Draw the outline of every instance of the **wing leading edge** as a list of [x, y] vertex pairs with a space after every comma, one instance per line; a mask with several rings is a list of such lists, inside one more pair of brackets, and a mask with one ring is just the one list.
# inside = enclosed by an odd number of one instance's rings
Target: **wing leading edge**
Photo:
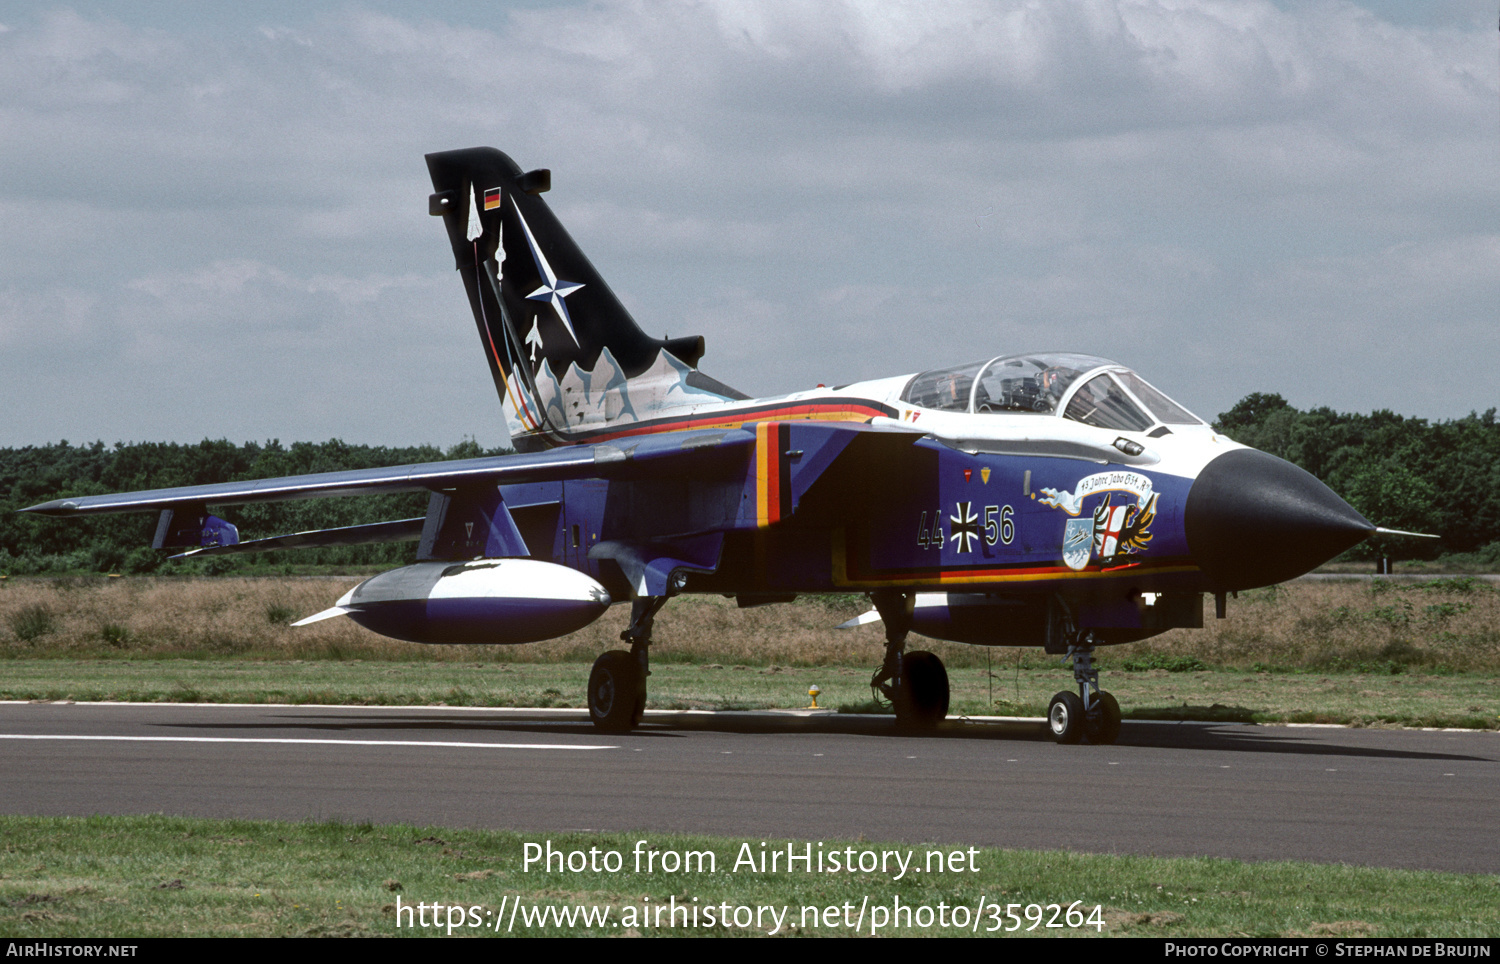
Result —
[[619, 444], [608, 443], [551, 450], [543, 452], [242, 481], [102, 495], [67, 497], [25, 508], [19, 511], [62, 517], [163, 510], [192, 505], [231, 505], [428, 490], [432, 491], [589, 477], [608, 478], [646, 470], [649, 464], [688, 454], [727, 453], [755, 445], [754, 432], [742, 430], [685, 432], [643, 437]]
[[[834, 422], [748, 423], [738, 428], [674, 432], [523, 454], [58, 499], [21, 510], [60, 518], [155, 510], [160, 515], [152, 548], [185, 550], [176, 557], [417, 540], [422, 559], [504, 558], [531, 554], [502, 492], [535, 483], [565, 483], [591, 479], [623, 484], [625, 512], [650, 515], [656, 536], [676, 538], [772, 525], [793, 516], [804, 493], [856, 439], [905, 447], [922, 435], [909, 429]], [[210, 513], [208, 507], [425, 490], [431, 494], [427, 516], [341, 528], [300, 532], [241, 542], [236, 526]], [[597, 549], [632, 571], [641, 549], [622, 543]], [[700, 569], [713, 569], [708, 550], [699, 546], [688, 561]]]

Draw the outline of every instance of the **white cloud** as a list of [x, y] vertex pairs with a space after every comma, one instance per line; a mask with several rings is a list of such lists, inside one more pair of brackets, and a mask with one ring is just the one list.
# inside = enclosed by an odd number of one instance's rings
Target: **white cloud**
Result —
[[[1427, 318], [1447, 351], [1491, 343], [1496, 296], [1493, 228], [1500, 210], [1493, 25], [1452, 15], [1395, 23], [1354, 4], [1130, 0], [920, 3], [692, 3], [684, 1], [528, 8], [452, 26], [415, 7], [247, 21], [229, 16], [147, 27], [64, 12], [10, 20], [0, 37], [0, 403], [17, 412], [0, 444], [40, 442], [61, 434], [185, 438], [226, 433], [448, 443], [463, 433], [498, 439], [498, 409], [440, 228], [425, 216], [424, 152], [493, 142], [523, 165], [552, 167], [557, 212], [648, 330], [709, 336], [707, 371], [750, 392], [772, 392], [959, 361], [989, 352], [1069, 347], [1122, 358], [1207, 415], [1253, 390], [1283, 391], [1325, 404], [1449, 416], [1489, 404], [1500, 378], [1474, 362], [1458, 390], [1417, 385], [1392, 346], [1415, 351], [1412, 318]], [[398, 374], [414, 359], [441, 376], [441, 388]], [[101, 371], [95, 342], [131, 360]], [[205, 402], [186, 405], [157, 385], [179, 385]], [[227, 359], [235, 377], [201, 373]]]

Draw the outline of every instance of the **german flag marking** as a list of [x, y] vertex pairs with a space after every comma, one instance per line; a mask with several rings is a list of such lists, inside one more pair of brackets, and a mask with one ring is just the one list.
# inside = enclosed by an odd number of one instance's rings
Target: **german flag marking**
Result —
[[756, 470], [757, 526], [763, 528], [779, 521], [791, 514], [790, 466], [785, 451], [790, 426], [783, 422], [763, 422], [756, 425]]
[[867, 423], [877, 416], [890, 416], [892, 409], [880, 403], [859, 399], [837, 399], [824, 403], [794, 407], [773, 405], [730, 409], [718, 414], [697, 416], [669, 417], [595, 431], [561, 433], [561, 444], [593, 443], [643, 435], [700, 429], [737, 429], [759, 422], [784, 420], [795, 421], [810, 420]]

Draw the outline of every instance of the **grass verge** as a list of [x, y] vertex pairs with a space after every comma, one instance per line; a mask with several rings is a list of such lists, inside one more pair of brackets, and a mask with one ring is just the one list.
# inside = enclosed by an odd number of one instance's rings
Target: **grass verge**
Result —
[[[632, 851], [642, 834], [543, 834], [413, 827], [206, 820], [152, 816], [75, 818], [0, 817], [0, 938], [37, 938], [108, 934], [114, 936], [439, 936], [447, 928], [397, 926], [397, 906], [437, 903], [465, 908], [454, 936], [492, 934], [495, 916], [514, 907], [609, 908], [605, 924], [526, 926], [520, 914], [511, 932], [520, 935], [633, 934], [753, 936], [771, 931], [771, 917], [738, 926], [656, 927], [649, 916], [662, 904], [703, 908], [710, 906], [785, 908], [781, 933], [850, 936], [843, 907], [884, 906], [928, 907], [932, 926], [885, 927], [884, 934], [954, 936], [973, 931], [973, 909], [985, 900], [977, 931], [982, 936], [994, 924], [989, 905], [1000, 904], [999, 925], [1012, 928], [1003, 906], [1017, 903], [1020, 932], [1030, 925], [1025, 905], [1099, 906], [1104, 935], [1207, 936], [1484, 937], [1500, 932], [1496, 877], [1283, 862], [1254, 864], [1218, 859], [1174, 859], [975, 848], [971, 859], [978, 872], [916, 873], [823, 873], [732, 870], [743, 842], [757, 855], [762, 841], [683, 835], [649, 836], [651, 850], [714, 852], [715, 873], [633, 873]], [[620, 872], [522, 870], [523, 844], [549, 840], [557, 850], [622, 854]], [[823, 850], [913, 851], [918, 866], [926, 859], [927, 846], [824, 841]], [[1097, 936], [1099, 930], [1037, 927], [1033, 936]], [[969, 931], [951, 924], [957, 907], [965, 907]], [[947, 908], [948, 927], [938, 926], [940, 902]], [[869, 933], [875, 914], [866, 914], [860, 933]], [[800, 910], [817, 908], [818, 926]], [[785, 850], [786, 841], [769, 841], [769, 848]]]
[[[0, 662], [0, 700], [26, 700], [568, 707], [584, 707], [589, 663], [541, 663], [207, 660], [198, 659], [118, 660], [14, 659]], [[1331, 674], [1212, 671], [1175, 672], [1158, 670], [1106, 672], [1104, 680], [1131, 719], [1335, 723], [1360, 726], [1428, 726], [1500, 729], [1500, 680], [1472, 675]], [[819, 706], [852, 712], [881, 712], [870, 700], [869, 669], [833, 666], [803, 667], [662, 663], [653, 666], [647, 707], [654, 709], [764, 709], [806, 707], [811, 684], [820, 687]], [[1022, 668], [1013, 659], [1009, 666], [950, 669], [951, 712], [958, 715], [1042, 716], [1054, 692], [1071, 686], [1071, 674], [1064, 667]]]
[[[628, 610], [619, 606], [588, 627], [566, 637], [526, 646], [425, 646], [388, 640], [340, 618], [292, 629], [288, 622], [328, 608], [356, 579], [143, 579], [13, 579], [0, 581], [0, 659], [55, 656], [94, 659], [184, 657], [204, 658], [543, 663], [590, 661], [605, 649], [616, 647]], [[1500, 588], [1466, 577], [1417, 583], [1378, 581], [1307, 581], [1243, 593], [1230, 604], [1228, 620], [1207, 619], [1202, 630], [1180, 630], [1099, 653], [1105, 668], [1214, 668], [1403, 673], [1411, 672], [1500, 674]], [[842, 632], [832, 627], [870, 608], [861, 595], [836, 595], [744, 610], [719, 597], [687, 596], [673, 600], [657, 618], [653, 662], [870, 667], [880, 662], [884, 629], [877, 623]], [[914, 639], [913, 646], [937, 651], [950, 667], [976, 667], [1010, 656], [1010, 652]], [[1033, 648], [1022, 657], [1036, 667], [1050, 662]]]
[[[384, 639], [342, 618], [293, 629], [288, 622], [324, 608], [356, 579], [148, 579], [11, 579], [0, 582], [0, 698], [25, 699], [578, 706], [592, 659], [618, 643], [623, 607], [570, 637], [524, 646], [425, 646]], [[1300, 582], [1242, 594], [1230, 607], [1230, 618], [1099, 653], [1105, 683], [1133, 718], [1500, 728], [1500, 590], [1467, 577], [1425, 582]], [[869, 607], [864, 598], [848, 594], [744, 610], [719, 597], [676, 598], [658, 617], [650, 705], [661, 708], [762, 708], [806, 706], [808, 686], [821, 686], [820, 706], [871, 711], [868, 677], [881, 658], [884, 637], [879, 623], [844, 632], [831, 628]], [[1054, 692], [1072, 686], [1068, 670], [1036, 649], [994, 649], [914, 639], [912, 648], [930, 648], [946, 661], [953, 686], [952, 712], [973, 715], [1041, 715]]]

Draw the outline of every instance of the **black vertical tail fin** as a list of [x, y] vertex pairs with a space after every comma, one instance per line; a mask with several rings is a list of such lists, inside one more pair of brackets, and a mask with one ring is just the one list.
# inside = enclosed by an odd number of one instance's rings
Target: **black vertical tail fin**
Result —
[[705, 347], [702, 337], [652, 339], [642, 331], [539, 195], [551, 188], [549, 170], [523, 171], [508, 155], [489, 147], [428, 154], [426, 158], [435, 191], [429, 200], [429, 213], [443, 217], [515, 444], [521, 449], [569, 442], [623, 422], [640, 421], [685, 405], [745, 397], [695, 371]]

